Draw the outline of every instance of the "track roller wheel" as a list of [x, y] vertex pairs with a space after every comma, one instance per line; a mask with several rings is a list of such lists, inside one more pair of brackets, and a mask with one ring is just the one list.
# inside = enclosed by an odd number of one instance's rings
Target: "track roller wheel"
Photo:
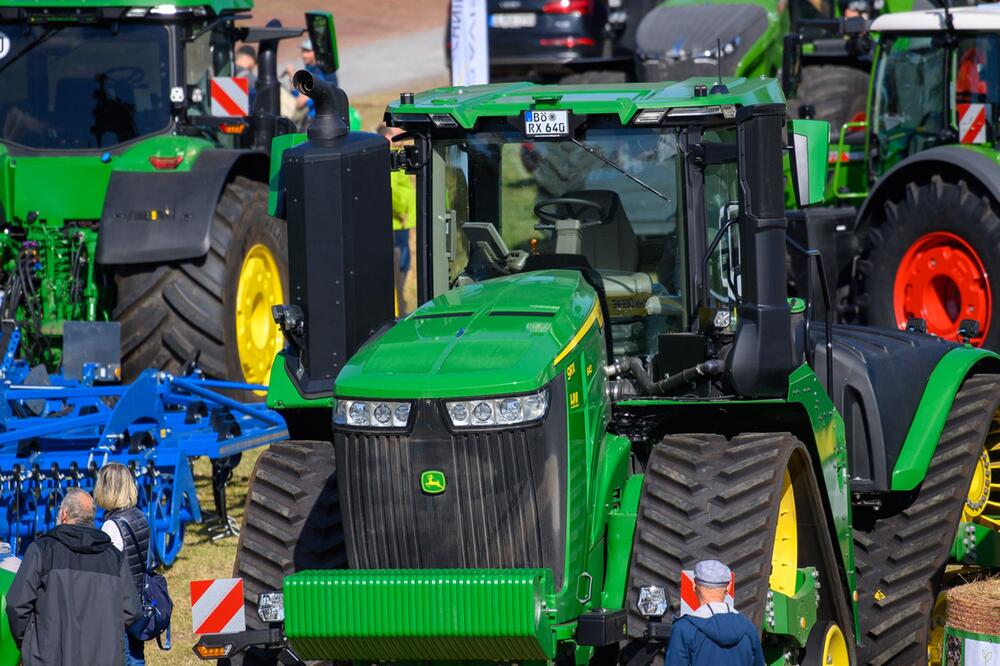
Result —
[[969, 500], [980, 485], [975, 476], [981, 472], [985, 441], [991, 448], [996, 445], [997, 410], [1000, 405], [1000, 376], [983, 374], [967, 378], [956, 395], [926, 476], [916, 490], [889, 496], [878, 511], [863, 507], [855, 508], [854, 515], [860, 622], [862, 629], [862, 659], [873, 665], [926, 663], [931, 652], [933, 620], [940, 593], [945, 587], [945, 568], [961, 516], [970, 511]]
[[[274, 444], [258, 459], [250, 480], [247, 503], [237, 549], [234, 576], [243, 578], [247, 628], [263, 628], [255, 610], [259, 592], [282, 589], [284, 577], [298, 571], [319, 568], [330, 569], [347, 567], [347, 559], [343, 536], [333, 446], [330, 442], [310, 441], [287, 441]], [[252, 664], [276, 664], [272, 655], [248, 654], [243, 661], [244, 666]]]
[[[678, 607], [680, 572], [703, 559], [718, 559], [733, 568], [736, 579], [736, 607], [758, 627], [766, 628], [766, 606], [770, 590], [794, 593], [796, 569], [808, 566], [816, 567], [823, 585], [816, 628], [825, 631], [826, 623], [853, 627], [848, 597], [839, 572], [816, 481], [805, 446], [790, 433], [742, 434], [731, 439], [715, 434], [668, 435], [650, 454], [639, 504], [626, 599], [630, 636], [641, 636], [646, 620], [634, 609], [640, 586], [657, 585], [665, 589], [676, 613]], [[844, 642], [849, 657], [853, 657], [853, 643]]]
[[805, 648], [803, 657], [800, 662], [801, 666], [847, 666], [851, 664], [847, 640], [840, 626], [834, 622], [818, 623], [811, 632]]

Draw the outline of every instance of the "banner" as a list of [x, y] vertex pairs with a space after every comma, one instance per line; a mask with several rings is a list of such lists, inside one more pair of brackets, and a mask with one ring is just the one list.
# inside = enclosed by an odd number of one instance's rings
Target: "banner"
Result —
[[489, 69], [486, 0], [452, 0], [451, 7], [450, 45], [451, 49], [452, 85], [459, 86], [489, 83]]

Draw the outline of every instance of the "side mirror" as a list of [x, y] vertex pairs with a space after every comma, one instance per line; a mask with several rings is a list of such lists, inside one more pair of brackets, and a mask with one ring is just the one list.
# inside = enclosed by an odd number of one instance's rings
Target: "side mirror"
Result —
[[802, 37], [798, 32], [784, 35], [781, 78], [782, 89], [786, 98], [794, 97], [800, 82], [802, 47]]
[[325, 74], [330, 74], [338, 70], [339, 63], [334, 20], [331, 12], [307, 12], [305, 16], [306, 24], [310, 40], [313, 46], [317, 64]]
[[794, 119], [789, 121], [789, 142], [791, 146], [790, 162], [792, 182], [797, 203], [801, 208], [823, 202], [826, 186], [827, 167], [829, 155], [829, 139], [830, 125], [826, 121], [806, 119]]

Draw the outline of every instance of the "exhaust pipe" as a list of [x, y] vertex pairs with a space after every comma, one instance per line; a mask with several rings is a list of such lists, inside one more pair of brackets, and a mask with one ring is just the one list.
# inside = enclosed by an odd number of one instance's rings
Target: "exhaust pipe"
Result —
[[347, 95], [342, 89], [314, 76], [306, 70], [299, 70], [293, 75], [292, 84], [296, 90], [310, 98], [314, 102], [316, 114], [306, 133], [311, 141], [321, 144], [343, 137], [349, 133], [349, 123], [348, 119], [349, 103]]

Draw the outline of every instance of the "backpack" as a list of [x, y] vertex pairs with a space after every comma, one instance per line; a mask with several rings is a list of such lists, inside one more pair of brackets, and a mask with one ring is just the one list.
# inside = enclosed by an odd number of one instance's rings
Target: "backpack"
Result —
[[[155, 639], [161, 651], [171, 649], [170, 627], [173, 603], [169, 593], [166, 579], [155, 571], [152, 560], [152, 547], [147, 552], [147, 559], [143, 590], [140, 596], [143, 615], [128, 628], [128, 632], [134, 637], [143, 641]], [[134, 546], [138, 550], [138, 540], [127, 521], [122, 521], [119, 525], [124, 524], [128, 531]], [[165, 639], [161, 638], [165, 633]]]

